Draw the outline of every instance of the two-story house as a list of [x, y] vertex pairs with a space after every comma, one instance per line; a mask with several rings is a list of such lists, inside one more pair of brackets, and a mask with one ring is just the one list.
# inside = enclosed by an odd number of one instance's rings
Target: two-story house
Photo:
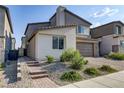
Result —
[[12, 36], [13, 32], [11, 20], [9, 10], [8, 8], [4, 6], [0, 6], [0, 64], [2, 62], [6, 62], [4, 61], [8, 58], [7, 57], [9, 50], [11, 50], [13, 48], [12, 44], [13, 42], [12, 41], [13, 37]]
[[50, 18], [48, 22], [33, 23], [29, 23], [27, 26], [25, 33], [27, 50], [27, 53], [29, 57], [39, 60], [43, 60], [45, 59], [47, 55], [51, 55], [55, 57], [58, 60], [63, 51], [69, 48], [73, 48], [79, 50], [82, 56], [99, 56], [98, 41], [95, 39], [91, 39], [90, 32], [90, 27], [92, 24], [84, 19], [71, 12], [64, 7], [60, 6], [57, 9], [55, 14]]
[[124, 23], [120, 21], [115, 21], [108, 23], [97, 27], [92, 29], [91, 32], [91, 34], [92, 38], [99, 39], [99, 45], [100, 55], [105, 55], [111, 52], [115, 52], [124, 53]]

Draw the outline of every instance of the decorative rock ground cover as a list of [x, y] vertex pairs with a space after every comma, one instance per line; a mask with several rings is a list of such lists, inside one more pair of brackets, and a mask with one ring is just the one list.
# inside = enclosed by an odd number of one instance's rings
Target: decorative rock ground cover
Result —
[[[83, 80], [84, 80], [88, 79], [93, 78], [98, 76], [92, 76], [84, 73], [84, 71], [86, 68], [95, 67], [93, 68], [98, 68], [102, 66], [103, 65], [109, 65], [114, 68], [118, 70], [118, 71], [123, 70], [124, 70], [124, 68], [121, 67], [124, 66], [124, 61], [116, 61], [116, 62], [112, 60], [110, 60], [103, 58], [92, 58], [88, 57], [90, 58], [85, 58], [89, 61], [87, 65], [84, 65], [84, 68], [81, 70], [74, 70], [70, 67], [70, 63], [68, 62], [55, 62], [50, 64], [46, 63], [43, 63], [41, 66], [41, 68], [47, 70], [48, 74], [49, 74], [49, 78], [57, 84], [61, 86], [72, 83], [73, 82], [69, 82], [60, 80], [61, 75], [65, 72], [74, 71], [76, 71], [80, 73], [80, 74], [83, 78]], [[101, 71], [100, 72], [100, 76], [104, 75], [109, 74], [109, 72]]]

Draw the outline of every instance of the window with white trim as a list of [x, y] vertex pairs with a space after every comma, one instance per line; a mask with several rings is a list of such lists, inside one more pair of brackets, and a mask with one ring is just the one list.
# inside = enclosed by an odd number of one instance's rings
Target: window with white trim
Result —
[[52, 45], [53, 43], [53, 49], [64, 49], [64, 37], [62, 36], [53, 36], [53, 40]]
[[122, 46], [124, 49], [124, 41], [120, 41], [121, 48]]
[[121, 27], [117, 25], [116, 28], [116, 33], [117, 35], [122, 34]]
[[80, 34], [85, 35], [89, 35], [89, 32], [88, 27], [82, 26], [83, 25], [78, 25], [77, 29], [77, 33]]

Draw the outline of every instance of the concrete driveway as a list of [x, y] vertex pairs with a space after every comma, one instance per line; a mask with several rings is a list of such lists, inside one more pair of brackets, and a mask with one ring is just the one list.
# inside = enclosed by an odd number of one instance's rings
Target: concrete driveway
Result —
[[108, 65], [112, 66], [112, 67], [117, 69], [118, 70], [124, 70], [124, 61], [114, 60], [108, 59], [101, 57], [95, 57], [97, 58], [93, 57], [86, 57], [85, 60], [86, 58], [89, 62], [89, 65], [94, 67], [99, 66], [97, 67], [104, 65]]
[[91, 79], [82, 81], [75, 83], [70, 84], [62, 87], [60, 88], [124, 88], [124, 71], [120, 71], [120, 72], [115, 73], [103, 76], [98, 77]]

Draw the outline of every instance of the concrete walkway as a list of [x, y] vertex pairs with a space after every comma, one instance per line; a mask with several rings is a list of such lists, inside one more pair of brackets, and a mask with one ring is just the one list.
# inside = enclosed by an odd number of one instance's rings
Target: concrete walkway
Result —
[[103, 76], [102, 76], [88, 80], [81, 81], [76, 83], [68, 84], [70, 85], [63, 86], [60, 88], [124, 88], [124, 71], [120, 71], [120, 72], [115, 73]]

